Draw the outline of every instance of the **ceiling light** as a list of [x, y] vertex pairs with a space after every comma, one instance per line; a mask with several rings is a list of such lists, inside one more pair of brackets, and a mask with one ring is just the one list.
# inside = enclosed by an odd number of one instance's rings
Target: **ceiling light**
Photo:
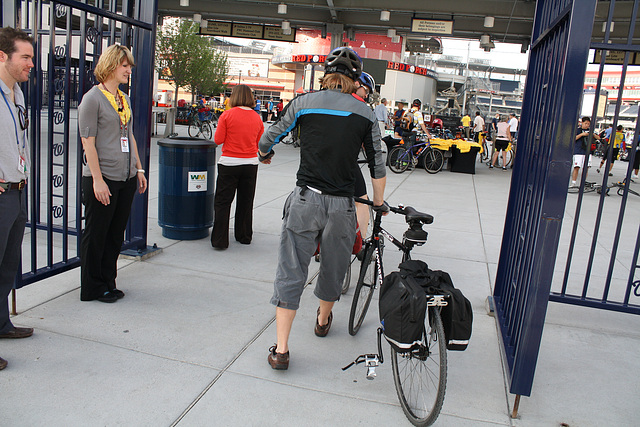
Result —
[[491, 16], [488, 16], [484, 18], [484, 27], [490, 28], [494, 27], [494, 24], [495, 18]]
[[193, 17], [193, 21], [197, 23], [200, 23], [202, 19], [202, 15], [198, 13], [195, 13]]
[[398, 35], [396, 35], [392, 37], [392, 43], [399, 43], [400, 41], [400, 36]]
[[396, 36], [396, 30], [393, 28], [389, 28], [387, 31], [387, 37], [391, 38], [395, 36]]
[[184, 7], [188, 7], [189, 5], [189, 0], [180, 0], [180, 6]]
[[206, 29], [208, 26], [208, 22], [205, 18], [205, 20], [202, 20], [200, 24], [200, 27]]
[[283, 30], [290, 30], [291, 26], [290, 27], [290, 22], [286, 20], [283, 20], [281, 24], [282, 31]]
[[390, 11], [382, 10], [380, 16], [380, 21], [389, 21], [390, 19]]
[[291, 35], [292, 31], [291, 27], [286, 29], [282, 29], [282, 33], [285, 35]]
[[[614, 24], [613, 20], [610, 24], [610, 32], [613, 32], [614, 30]], [[603, 33], [606, 32], [606, 22], [603, 22], [602, 27], [602, 31]]]
[[277, 12], [279, 14], [286, 14], [287, 12], [287, 5], [283, 3], [281, 3], [278, 5]]

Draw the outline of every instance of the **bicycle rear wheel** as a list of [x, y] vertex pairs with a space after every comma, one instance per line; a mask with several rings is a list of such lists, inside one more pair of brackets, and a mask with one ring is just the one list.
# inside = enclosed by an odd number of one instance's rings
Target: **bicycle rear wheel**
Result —
[[378, 281], [378, 268], [376, 260], [377, 247], [370, 242], [366, 247], [362, 261], [358, 278], [351, 306], [348, 326], [349, 334], [353, 336], [357, 334], [365, 317]]
[[486, 141], [487, 140], [483, 141], [482, 148], [483, 150], [480, 156], [481, 162], [484, 162], [488, 160], [489, 158], [488, 149], [488, 145]]
[[210, 122], [203, 122], [202, 125], [202, 134], [204, 138], [208, 140], [212, 140], [213, 134]]
[[406, 416], [414, 426], [428, 426], [434, 423], [439, 415], [443, 404], [446, 388], [447, 366], [446, 343], [442, 321], [439, 307], [429, 307], [425, 327], [424, 343], [417, 349], [411, 352], [399, 353], [391, 348], [393, 377], [399, 400]]
[[200, 134], [201, 130], [196, 121], [193, 121], [189, 124], [188, 131], [189, 136], [194, 138], [198, 136]]
[[436, 149], [430, 147], [426, 149], [424, 156], [424, 166], [425, 170], [429, 173], [434, 174], [438, 172], [442, 169], [444, 162], [444, 155], [440, 150]]
[[348, 290], [350, 287], [351, 282], [352, 278], [352, 271], [351, 273], [352, 266], [355, 260], [357, 259], [355, 255], [352, 255], [351, 260], [347, 269], [343, 282], [341, 294], [345, 294]]
[[388, 153], [388, 159], [389, 167], [391, 171], [398, 174], [406, 171], [411, 163], [411, 156], [409, 152], [403, 147], [395, 147]]

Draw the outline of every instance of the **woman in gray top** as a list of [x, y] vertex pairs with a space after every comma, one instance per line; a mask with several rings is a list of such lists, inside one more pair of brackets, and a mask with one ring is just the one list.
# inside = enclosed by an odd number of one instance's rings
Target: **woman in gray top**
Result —
[[99, 59], [94, 72], [99, 84], [85, 94], [78, 109], [78, 124], [86, 159], [82, 181], [83, 202], [85, 206], [85, 223], [81, 246], [81, 301], [98, 300], [102, 302], [114, 302], [125, 294], [116, 288], [116, 265], [136, 188], [141, 194], [147, 189], [147, 182], [138, 153], [136, 142], [132, 130], [132, 115], [130, 98], [117, 87], [127, 83], [135, 62], [128, 48], [118, 45], [112, 45], [105, 50]]

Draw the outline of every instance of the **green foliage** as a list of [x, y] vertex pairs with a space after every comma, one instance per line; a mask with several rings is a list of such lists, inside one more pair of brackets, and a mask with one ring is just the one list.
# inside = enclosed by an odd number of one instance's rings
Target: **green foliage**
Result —
[[176, 88], [176, 100], [177, 98], [177, 90], [182, 87], [187, 89], [193, 93], [197, 92], [204, 95], [217, 95], [227, 87], [224, 83], [228, 72], [228, 65], [226, 55], [214, 49], [208, 38], [198, 35], [198, 24], [192, 21], [181, 19], [169, 24], [164, 24], [157, 37], [156, 60], [156, 68], [160, 76], [173, 81]]

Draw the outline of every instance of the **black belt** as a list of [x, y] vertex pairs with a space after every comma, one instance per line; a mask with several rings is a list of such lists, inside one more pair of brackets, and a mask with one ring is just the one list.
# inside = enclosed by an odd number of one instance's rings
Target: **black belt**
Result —
[[26, 185], [26, 181], [22, 179], [22, 181], [15, 183], [10, 182], [4, 183], [0, 183], [0, 186], [6, 190], [22, 190], [24, 189]]

